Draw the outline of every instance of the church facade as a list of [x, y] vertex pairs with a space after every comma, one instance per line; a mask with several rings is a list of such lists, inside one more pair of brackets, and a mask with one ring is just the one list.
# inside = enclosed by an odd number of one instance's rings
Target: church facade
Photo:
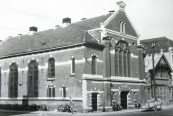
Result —
[[71, 23], [71, 19], [67, 18], [63, 19], [63, 27], [58, 26], [54, 29], [38, 32], [36, 27], [30, 27], [30, 34], [26, 35], [20, 35], [16, 37], [10, 37], [0, 45], [0, 74], [1, 78], [0, 99], [0, 104], [12, 104], [16, 103], [21, 104], [24, 96], [27, 96], [28, 100], [28, 104], [46, 104], [49, 108], [54, 110], [58, 105], [67, 104], [72, 100], [74, 104], [74, 110], [86, 112], [90, 110], [96, 111], [105, 109], [107, 111], [112, 110], [112, 101], [116, 101], [121, 104], [124, 109], [127, 109], [133, 107], [134, 101], [143, 102], [146, 100], [146, 85], [144, 68], [143, 47], [138, 44], [138, 35], [127, 15], [125, 11], [126, 6], [124, 2], [117, 2], [119, 10], [108, 14], [93, 18], [80, 21], [75, 23]]

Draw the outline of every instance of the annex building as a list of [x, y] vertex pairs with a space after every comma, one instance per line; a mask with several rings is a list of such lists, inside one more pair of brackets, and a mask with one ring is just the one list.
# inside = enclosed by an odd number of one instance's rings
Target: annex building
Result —
[[122, 1], [117, 3], [119, 10], [115, 11], [112, 11], [108, 14], [80, 21], [75, 23], [71, 23], [71, 19], [67, 18], [63, 19], [63, 26], [57, 26], [56, 29], [51, 29], [40, 32], [37, 32], [37, 27], [30, 27], [30, 33], [26, 35], [20, 35], [16, 37], [11, 37], [2, 42], [0, 46], [0, 89], [0, 104], [12, 104], [16, 103], [21, 104], [24, 96], [28, 96], [28, 104], [46, 104], [49, 108], [54, 110], [59, 105], [68, 103], [72, 99], [74, 103], [74, 110], [78, 111], [101, 110], [104, 108], [108, 111], [112, 109], [112, 100], [115, 100], [122, 105], [124, 109], [132, 107], [136, 100], [140, 103], [146, 101], [146, 88], [144, 66], [143, 51], [143, 47], [138, 45], [138, 35], [125, 11], [126, 4]]
[[[151, 91], [151, 83], [154, 84], [153, 81], [151, 81], [153, 78], [153, 67], [152, 54], [154, 54], [154, 68], [155, 74], [156, 92], [156, 97], [158, 97], [165, 101], [166, 104], [172, 103], [173, 96], [172, 89], [172, 78], [173, 60], [173, 41], [169, 39], [166, 37], [160, 37], [156, 38], [153, 38], [139, 41], [145, 46], [146, 54], [147, 54], [145, 58], [145, 69], [147, 85], [148, 92], [147, 93], [147, 97], [148, 99], [152, 97], [153, 91], [154, 93], [153, 88]], [[155, 46], [153, 49], [152, 44], [155, 44]]]

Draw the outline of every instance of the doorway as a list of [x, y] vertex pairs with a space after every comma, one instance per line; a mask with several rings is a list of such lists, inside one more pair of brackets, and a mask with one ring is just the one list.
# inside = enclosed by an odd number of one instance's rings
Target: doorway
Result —
[[92, 107], [93, 111], [97, 111], [97, 94], [99, 93], [92, 93]]
[[121, 91], [120, 95], [121, 101], [121, 106], [124, 108], [122, 109], [127, 109], [127, 93], [128, 95], [129, 91]]

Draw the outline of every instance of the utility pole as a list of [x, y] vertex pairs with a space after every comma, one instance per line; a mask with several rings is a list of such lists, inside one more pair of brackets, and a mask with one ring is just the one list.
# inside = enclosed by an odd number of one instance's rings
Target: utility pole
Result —
[[156, 45], [154, 42], [151, 47], [152, 49], [152, 62], [153, 66], [152, 64], [153, 70], [153, 77], [151, 78], [153, 78], [151, 81], [151, 91], [152, 89], [152, 80], [153, 80], [154, 86], [153, 90], [154, 88], [154, 90], [153, 94], [155, 94], [151, 96], [155, 98], [156, 101], [156, 88], [155, 77], [155, 73], [154, 60], [154, 48], [160, 45]]

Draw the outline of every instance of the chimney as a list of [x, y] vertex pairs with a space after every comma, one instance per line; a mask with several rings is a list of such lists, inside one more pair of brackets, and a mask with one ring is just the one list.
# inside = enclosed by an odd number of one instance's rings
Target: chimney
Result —
[[37, 32], [37, 27], [33, 26], [29, 28], [29, 34], [32, 35]]
[[22, 34], [18, 34], [19, 38], [19, 41]]
[[67, 18], [69, 17], [65, 18], [62, 20], [62, 26], [65, 27], [66, 27], [71, 24], [71, 18]]

